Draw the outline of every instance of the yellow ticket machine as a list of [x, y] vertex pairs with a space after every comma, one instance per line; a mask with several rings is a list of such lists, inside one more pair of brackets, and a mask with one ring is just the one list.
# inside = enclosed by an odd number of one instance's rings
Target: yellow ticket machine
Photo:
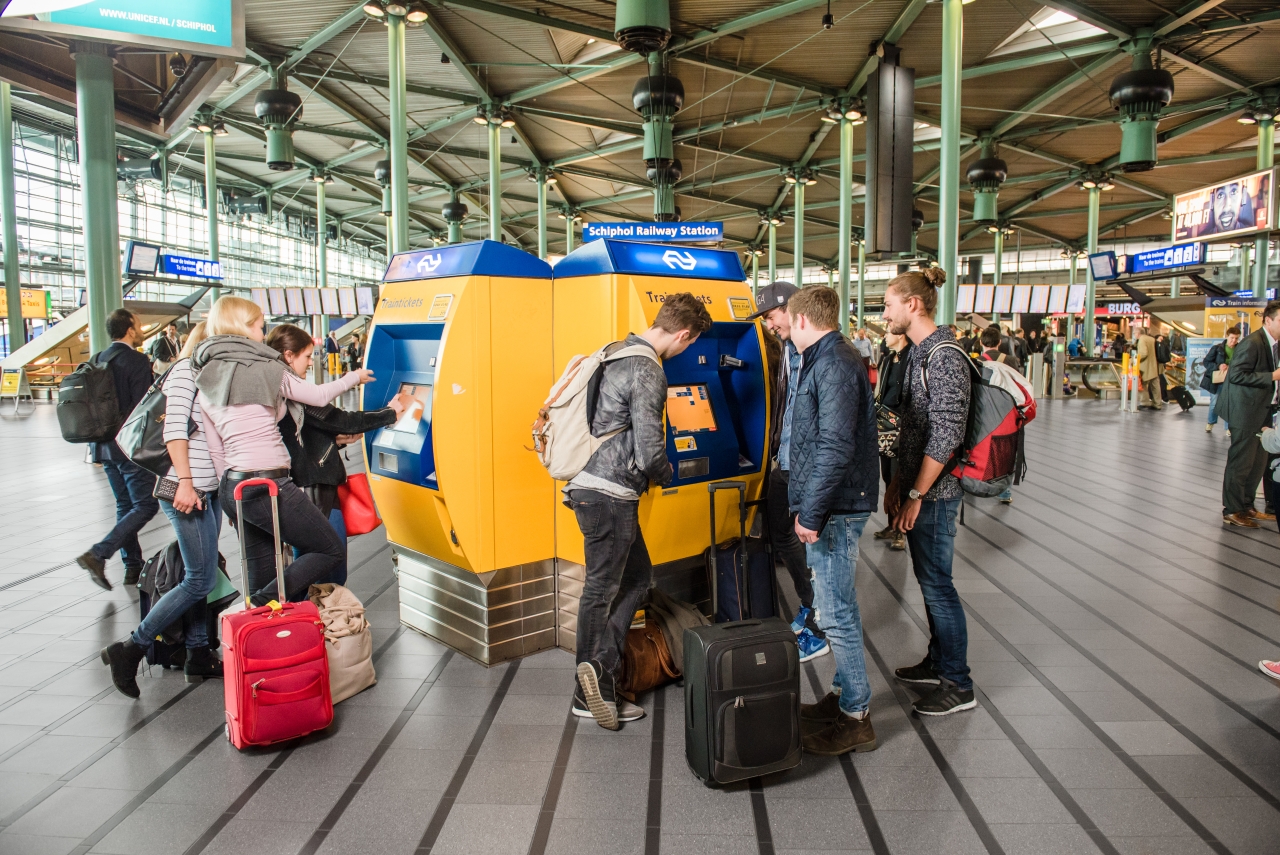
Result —
[[366, 363], [377, 379], [363, 388], [365, 409], [383, 407], [397, 393], [408, 393], [416, 403], [396, 424], [368, 434], [365, 444], [371, 487], [397, 558], [401, 622], [489, 665], [555, 645], [554, 548], [555, 485], [527, 447], [532, 420], [554, 380], [551, 348], [552, 286], [550, 265], [532, 255], [498, 242], [485, 241], [397, 254], [389, 263], [370, 333]]
[[[730, 479], [746, 481], [749, 500], [759, 497], [768, 469], [769, 387], [762, 326], [747, 319], [755, 307], [736, 252], [599, 239], [585, 244], [557, 263], [554, 282], [554, 372], [558, 376], [574, 355], [585, 354], [650, 326], [667, 295], [687, 291], [705, 303], [714, 325], [682, 354], [664, 363], [667, 380], [667, 453], [675, 474], [667, 488], [652, 488], [641, 498], [638, 515], [659, 586], [689, 602], [706, 603], [709, 594], [702, 554], [710, 540], [708, 482]], [[572, 651], [584, 574], [583, 541], [572, 510], [557, 503], [556, 542], [560, 646]], [[738, 536], [738, 507], [722, 496], [717, 508], [717, 541]]]

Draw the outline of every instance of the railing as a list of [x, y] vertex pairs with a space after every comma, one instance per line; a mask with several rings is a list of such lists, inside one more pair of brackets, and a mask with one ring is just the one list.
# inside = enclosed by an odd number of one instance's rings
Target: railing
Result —
[[1117, 362], [1106, 360], [1072, 360], [1067, 363], [1066, 369], [1068, 378], [1075, 384], [1080, 384], [1093, 393], [1100, 395], [1106, 390], [1119, 390], [1122, 386], [1121, 368]]

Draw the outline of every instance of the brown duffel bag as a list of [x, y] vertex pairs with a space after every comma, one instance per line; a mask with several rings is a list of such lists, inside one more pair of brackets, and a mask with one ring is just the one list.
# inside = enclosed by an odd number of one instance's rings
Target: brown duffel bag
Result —
[[619, 693], [633, 701], [638, 694], [654, 689], [680, 677], [681, 672], [672, 656], [662, 629], [652, 618], [646, 618], [645, 627], [629, 629], [625, 647], [621, 671], [617, 685]]

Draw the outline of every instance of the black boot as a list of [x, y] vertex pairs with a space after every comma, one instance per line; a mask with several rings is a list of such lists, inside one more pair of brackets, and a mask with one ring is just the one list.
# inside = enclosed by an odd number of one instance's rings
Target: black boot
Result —
[[142, 568], [140, 567], [126, 567], [123, 584], [127, 586], [136, 586], [139, 580]]
[[208, 678], [223, 678], [223, 665], [221, 661], [211, 649], [207, 647], [188, 649], [186, 661], [184, 665], [184, 678], [187, 683], [198, 683]]
[[145, 655], [144, 649], [133, 642], [131, 637], [124, 641], [113, 643], [101, 651], [101, 660], [110, 667], [114, 685], [123, 694], [135, 700], [140, 697], [140, 691], [136, 679], [138, 668]]

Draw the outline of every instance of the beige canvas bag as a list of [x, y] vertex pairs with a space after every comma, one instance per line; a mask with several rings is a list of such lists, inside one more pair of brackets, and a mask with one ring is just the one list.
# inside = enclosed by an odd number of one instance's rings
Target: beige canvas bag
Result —
[[311, 586], [308, 597], [317, 607], [324, 625], [330, 675], [331, 698], [335, 704], [355, 695], [377, 682], [372, 659], [372, 636], [363, 605], [350, 590], [340, 585], [325, 584]]

